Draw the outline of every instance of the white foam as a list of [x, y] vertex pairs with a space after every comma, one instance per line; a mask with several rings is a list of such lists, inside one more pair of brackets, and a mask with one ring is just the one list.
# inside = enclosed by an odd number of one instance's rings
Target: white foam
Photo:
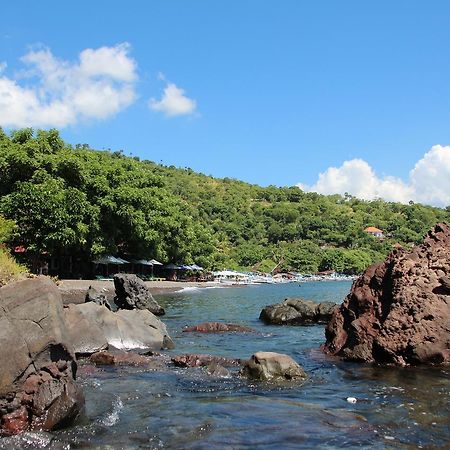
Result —
[[106, 426], [110, 427], [114, 425], [119, 421], [120, 417], [120, 412], [122, 411], [123, 407], [123, 403], [120, 397], [116, 397], [112, 405], [112, 411], [108, 413], [105, 417], [100, 420], [100, 423]]

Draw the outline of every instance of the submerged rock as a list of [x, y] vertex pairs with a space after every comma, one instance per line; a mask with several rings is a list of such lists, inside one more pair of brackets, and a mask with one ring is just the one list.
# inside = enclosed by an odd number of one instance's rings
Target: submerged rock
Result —
[[263, 381], [297, 380], [303, 380], [308, 377], [300, 365], [293, 360], [290, 356], [283, 354], [271, 352], [257, 352], [246, 362], [241, 372], [242, 375], [248, 378]]
[[27, 430], [41, 429], [49, 431], [72, 423], [84, 408], [84, 399], [82, 391], [75, 381], [77, 367], [74, 353], [70, 338], [64, 319], [61, 296], [56, 286], [49, 278], [40, 277], [10, 284], [0, 289], [0, 435], [14, 434]]
[[326, 343], [323, 349], [328, 353], [340, 356], [347, 360], [367, 362], [392, 363], [401, 365], [425, 363], [438, 364], [450, 364], [450, 293], [448, 281], [450, 276], [450, 228], [445, 222], [435, 226], [426, 236], [423, 243], [409, 251], [401, 249], [393, 252], [384, 262], [371, 266], [355, 281], [349, 294], [342, 305], [335, 311], [331, 320], [326, 329]]
[[259, 318], [267, 324], [280, 325], [308, 325], [318, 323], [327, 323], [331, 317], [334, 310], [337, 305], [331, 302], [324, 302], [318, 304], [314, 302], [302, 299], [290, 299], [288, 298], [281, 303], [266, 306], [261, 312]]
[[210, 333], [233, 332], [254, 332], [254, 330], [248, 327], [242, 325], [226, 323], [216, 322], [205, 322], [200, 324], [183, 329], [183, 332], [193, 332]]
[[165, 348], [174, 348], [173, 342], [168, 334], [165, 324], [148, 310], [120, 310], [114, 313], [103, 306], [91, 302], [77, 305], [69, 305], [64, 309], [65, 317], [76, 354], [89, 354], [104, 350], [110, 345], [118, 349], [128, 350], [141, 348], [159, 350]]
[[148, 310], [155, 315], [164, 315], [165, 311], [154, 299], [148, 288], [140, 278], [133, 274], [116, 274], [114, 277], [114, 283], [116, 295], [114, 301], [118, 308], [121, 309], [131, 310], [136, 309]]
[[200, 367], [207, 366], [213, 364], [218, 364], [225, 367], [238, 366], [242, 364], [242, 360], [204, 354], [185, 354], [181, 355], [177, 355], [171, 359], [175, 366], [180, 367]]
[[162, 363], [151, 357], [131, 352], [119, 351], [101, 351], [91, 355], [88, 362], [98, 365], [118, 365], [141, 366], [153, 369], [160, 369], [164, 367]]

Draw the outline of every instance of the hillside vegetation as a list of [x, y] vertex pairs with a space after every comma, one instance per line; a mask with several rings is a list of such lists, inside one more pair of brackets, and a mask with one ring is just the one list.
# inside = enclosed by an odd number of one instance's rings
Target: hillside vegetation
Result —
[[0, 216], [0, 287], [12, 281], [19, 279], [27, 273], [27, 269], [23, 266], [17, 263], [14, 258], [10, 255], [9, 251], [3, 243], [10, 238], [15, 228], [14, 222], [10, 220], [6, 220], [4, 217]]
[[[436, 222], [450, 220], [450, 208], [442, 209], [415, 204], [405, 205], [378, 200], [364, 201], [348, 196], [327, 196], [304, 192], [296, 187], [262, 187], [227, 178], [218, 179], [185, 169], [164, 166], [125, 156], [120, 152], [91, 150], [87, 145], [71, 146], [63, 142], [56, 130], [34, 132], [30, 129], [22, 129], [8, 135], [0, 130], [0, 214], [16, 222], [17, 227], [10, 241], [10, 245], [21, 245], [27, 249], [27, 258], [38, 258], [41, 254], [53, 255], [70, 254], [87, 261], [104, 254], [151, 258], [167, 262], [196, 263], [208, 268], [244, 268], [267, 271], [274, 269], [307, 272], [333, 269], [338, 271], [359, 272], [371, 263], [383, 259], [396, 243], [407, 245], [420, 241], [426, 231]], [[383, 229], [386, 239], [377, 239], [363, 232], [368, 225]]]

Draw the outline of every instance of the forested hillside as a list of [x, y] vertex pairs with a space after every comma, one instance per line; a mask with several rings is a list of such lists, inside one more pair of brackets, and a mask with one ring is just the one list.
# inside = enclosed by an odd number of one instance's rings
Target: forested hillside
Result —
[[[450, 220], [450, 208], [442, 209], [415, 204], [405, 205], [378, 200], [364, 201], [348, 196], [327, 196], [303, 192], [297, 187], [261, 187], [230, 179], [217, 179], [185, 169], [167, 167], [125, 156], [120, 152], [91, 150], [87, 145], [71, 146], [63, 142], [56, 130], [34, 132], [30, 129], [22, 129], [7, 135], [0, 128], [0, 214], [18, 224], [9, 242], [9, 246], [23, 246], [29, 260], [45, 255], [70, 254], [87, 261], [104, 254], [160, 259], [165, 262], [196, 263], [209, 268], [245, 268], [265, 271], [290, 269], [306, 272], [333, 269], [338, 271], [359, 272], [371, 263], [385, 257], [395, 244], [408, 245], [417, 242], [435, 222]], [[383, 230], [386, 239], [377, 239], [362, 230], [372, 225]]]

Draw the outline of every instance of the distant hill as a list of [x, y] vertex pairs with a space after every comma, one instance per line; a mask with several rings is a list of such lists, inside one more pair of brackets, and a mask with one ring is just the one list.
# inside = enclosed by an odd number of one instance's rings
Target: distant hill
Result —
[[[0, 213], [19, 225], [9, 245], [24, 247], [30, 263], [44, 255], [59, 256], [70, 255], [72, 261], [84, 262], [86, 271], [90, 260], [103, 254], [160, 259], [165, 262], [195, 263], [211, 269], [224, 267], [267, 271], [294, 270], [302, 272], [329, 270], [352, 273], [360, 272], [371, 263], [382, 259], [397, 245], [407, 246], [420, 241], [427, 230], [438, 221], [450, 221], [450, 208], [442, 209], [416, 204], [405, 205], [381, 200], [365, 201], [349, 196], [328, 196], [303, 192], [297, 187], [262, 187], [227, 178], [218, 179], [186, 169], [168, 167], [126, 156], [119, 152], [92, 150], [86, 144], [73, 147], [62, 141], [57, 130], [48, 131], [23, 129], [8, 135], [0, 130]], [[376, 237], [364, 231], [368, 226], [382, 230], [383, 238]]]

